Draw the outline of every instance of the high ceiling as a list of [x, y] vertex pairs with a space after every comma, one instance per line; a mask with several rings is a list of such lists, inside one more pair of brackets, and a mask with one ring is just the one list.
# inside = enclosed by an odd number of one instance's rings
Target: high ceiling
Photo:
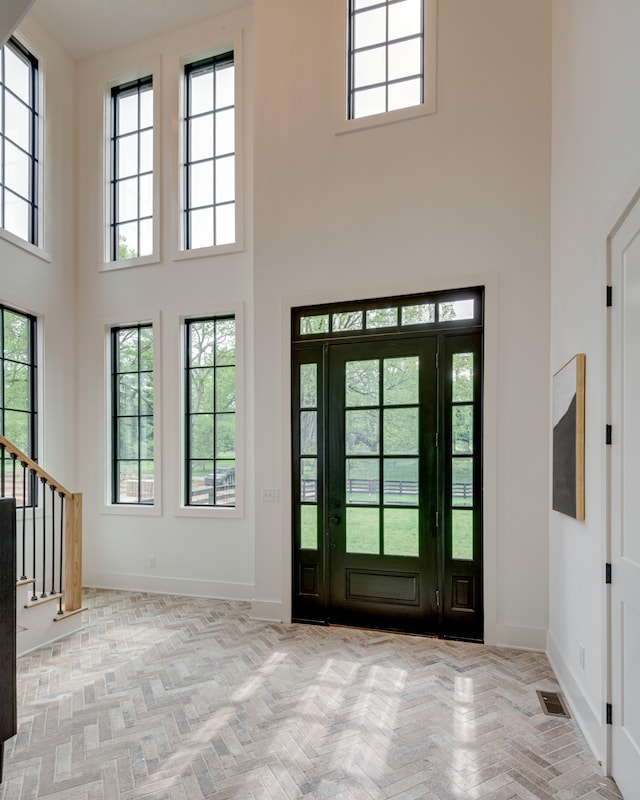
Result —
[[200, 21], [221, 12], [248, 4], [252, 0], [36, 0], [31, 11], [73, 58], [79, 59], [118, 47], [176, 28]]

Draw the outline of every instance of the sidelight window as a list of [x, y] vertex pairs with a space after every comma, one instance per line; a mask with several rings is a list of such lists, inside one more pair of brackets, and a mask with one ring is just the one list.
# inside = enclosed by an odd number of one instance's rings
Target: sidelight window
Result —
[[452, 391], [450, 412], [451, 416], [451, 487], [449, 500], [451, 512], [451, 539], [452, 559], [472, 560], [474, 555], [473, 538], [474, 503], [474, 479], [476, 451], [474, 443], [474, 416], [476, 401], [474, 390], [474, 378], [475, 368], [473, 352], [452, 353]]

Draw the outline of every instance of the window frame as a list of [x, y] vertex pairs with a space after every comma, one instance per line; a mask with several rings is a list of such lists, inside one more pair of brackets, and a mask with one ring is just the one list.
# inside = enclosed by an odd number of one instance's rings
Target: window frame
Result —
[[[182, 201], [182, 243], [185, 251], [194, 251], [209, 248], [217, 249], [226, 245], [235, 245], [237, 240], [235, 222], [237, 216], [236, 207], [235, 185], [234, 184], [233, 200], [216, 202], [216, 176], [217, 162], [232, 155], [234, 161], [234, 178], [235, 176], [236, 147], [235, 58], [233, 51], [218, 54], [184, 64], [183, 82], [184, 81], [183, 151], [182, 180], [183, 184]], [[211, 207], [213, 211], [214, 223], [214, 244], [198, 247], [191, 245], [191, 225], [190, 214], [199, 207], [193, 207], [190, 201], [190, 169], [194, 164], [212, 161], [213, 188]], [[213, 137], [215, 142], [217, 135], [216, 114], [233, 109], [234, 151], [220, 156], [214, 152], [211, 158], [191, 159], [191, 147], [192, 141], [189, 131], [189, 124], [193, 119], [211, 115], [213, 120]], [[218, 70], [228, 68], [230, 64], [233, 68], [234, 80], [234, 91], [233, 104], [219, 108], [215, 106], [215, 88], [214, 92], [214, 107], [209, 111], [193, 114], [191, 104], [191, 76], [195, 73], [212, 70], [214, 77]], [[234, 241], [220, 243], [215, 242], [217, 230], [216, 212], [219, 207], [233, 205], [234, 227]], [[208, 204], [200, 208], [209, 208]]]
[[[236, 321], [234, 314], [218, 315], [190, 318], [184, 320], [185, 329], [184, 334], [184, 398], [185, 408], [184, 425], [184, 446], [185, 450], [184, 469], [184, 495], [183, 500], [185, 507], [201, 506], [218, 509], [223, 508], [235, 508], [235, 435], [234, 439], [234, 504], [218, 504], [215, 489], [215, 476], [211, 496], [213, 501], [209, 503], [191, 503], [192, 491], [191, 462], [201, 460], [192, 456], [191, 445], [191, 424], [193, 416], [211, 416], [213, 423], [213, 439], [210, 460], [213, 465], [213, 474], [216, 475], [219, 461], [229, 459], [219, 459], [217, 449], [216, 434], [218, 422], [218, 415], [223, 414], [228, 415], [233, 414], [233, 422], [234, 434], [236, 429], [235, 392], [235, 375], [237, 371], [237, 365], [235, 357], [233, 364], [221, 366], [216, 363], [216, 358], [211, 366], [205, 369], [213, 369], [213, 381], [212, 385], [213, 397], [217, 397], [218, 375], [218, 370], [232, 366], [234, 371], [234, 412], [218, 412], [214, 401], [212, 411], [200, 414], [191, 408], [191, 374], [194, 369], [200, 369], [191, 365], [191, 341], [190, 332], [193, 326], [199, 323], [213, 323], [216, 329], [219, 322], [233, 321], [234, 327], [234, 350]], [[214, 333], [214, 352], [217, 335], [217, 329]]]
[[[127, 318], [102, 317], [100, 322], [103, 339], [104, 356], [103, 369], [104, 380], [102, 397], [104, 422], [102, 443], [103, 487], [103, 504], [101, 513], [112, 515], [137, 516], [161, 516], [163, 507], [162, 502], [162, 451], [161, 447], [162, 393], [160, 389], [162, 385], [162, 352], [161, 348], [162, 314], [159, 310], [150, 314], [148, 309], [140, 308], [138, 314]], [[113, 433], [112, 347], [111, 332], [114, 328], [123, 329], [150, 324], [153, 331], [153, 365], [154, 387], [153, 391], [154, 403], [153, 414], [154, 436], [154, 504], [113, 503]]]
[[[140, 67], [114, 77], [103, 73], [102, 83], [103, 89], [103, 144], [102, 148], [103, 168], [103, 205], [102, 209], [103, 227], [102, 240], [99, 245], [99, 270], [105, 272], [159, 263], [161, 259], [160, 246], [160, 172], [160, 152], [161, 126], [159, 81], [160, 71], [160, 58], [156, 57]], [[153, 153], [152, 158], [153, 190], [152, 195], [153, 209], [152, 213], [153, 227], [153, 249], [151, 254], [126, 259], [112, 260], [112, 193], [111, 182], [114, 169], [113, 159], [112, 134], [114, 127], [112, 108], [112, 90], [151, 77], [153, 96]]]
[[[116, 262], [137, 260], [153, 254], [153, 243], [151, 253], [140, 254], [140, 230], [142, 221], [150, 218], [141, 216], [140, 201], [140, 182], [143, 176], [150, 173], [140, 171], [140, 136], [148, 127], [142, 128], [140, 122], [140, 112], [142, 91], [151, 91], [153, 98], [153, 75], [148, 75], [111, 87], [110, 140], [110, 191], [109, 232], [109, 261]], [[137, 180], [137, 194], [136, 199], [137, 215], [129, 219], [129, 223], [135, 222], [137, 227], [138, 255], [123, 258], [119, 257], [118, 229], [123, 223], [120, 217], [118, 207], [118, 186], [120, 182], [132, 178]], [[123, 177], [119, 171], [118, 145], [121, 139], [134, 133], [138, 137], [137, 146], [137, 171]], [[138, 125], [131, 131], [123, 134], [118, 131], [119, 122], [118, 99], [130, 95], [136, 96], [138, 109]], [[152, 232], [155, 228], [155, 221], [152, 208], [151, 218]], [[152, 163], [151, 175], [153, 184], [156, 178]], [[151, 132], [154, 139], [155, 132], [152, 120]]]
[[[181, 455], [178, 490], [179, 503], [175, 514], [178, 517], [198, 517], [224, 519], [243, 518], [245, 514], [244, 441], [244, 409], [245, 405], [244, 382], [244, 303], [237, 303], [193, 312], [179, 317], [179, 343], [181, 355], [179, 367], [180, 407], [179, 438]], [[189, 344], [187, 322], [227, 317], [235, 319], [235, 475], [235, 505], [216, 505], [190, 504], [186, 502], [189, 495], [189, 450], [188, 446], [189, 428], [189, 411], [188, 396], [189, 386], [187, 378], [188, 352]]]
[[[30, 146], [27, 152], [21, 145], [9, 139], [10, 143], [29, 158], [28, 196], [26, 197], [6, 187], [4, 180], [6, 129], [5, 125], [6, 117], [2, 114], [2, 126], [0, 130], [0, 232], [3, 237], [41, 256], [43, 233], [41, 200], [42, 194], [42, 85], [42, 76], [38, 57], [26, 46], [14, 36], [11, 36], [0, 49], [0, 56], [2, 60], [2, 82], [0, 82], [0, 101], [4, 112], [6, 108], [6, 98], [7, 92], [28, 109]], [[7, 47], [11, 49], [18, 58], [27, 63], [29, 70], [29, 104], [16, 95], [4, 82], [4, 55]], [[28, 236], [27, 239], [4, 227], [5, 217], [5, 195], [7, 191], [29, 204]]]
[[[244, 248], [244, 149], [244, 72], [243, 65], [244, 53], [242, 28], [226, 33], [224, 40], [218, 41], [212, 46], [208, 46], [178, 55], [177, 71], [179, 122], [174, 143], [178, 153], [178, 167], [174, 174], [176, 182], [171, 185], [177, 196], [176, 217], [173, 237], [173, 260], [177, 262], [199, 258], [242, 252]], [[225, 54], [232, 53], [235, 73], [234, 88], [235, 131], [235, 242], [189, 249], [185, 249], [185, 228], [184, 224], [185, 206], [185, 112], [186, 106], [185, 67], [194, 63]]]
[[335, 133], [339, 135], [355, 131], [391, 124], [432, 114], [437, 110], [436, 96], [437, 84], [437, 0], [422, 0], [423, 6], [424, 31], [422, 56], [423, 70], [423, 101], [417, 105], [357, 118], [350, 118], [351, 95], [350, 82], [351, 49], [350, 36], [350, 16], [352, 0], [334, 0], [335, 7], [337, 36], [336, 69], [334, 95]]
[[[155, 434], [155, 400], [156, 396], [155, 385], [155, 330], [152, 322], [141, 322], [133, 324], [117, 325], [110, 328], [111, 384], [111, 407], [110, 411], [111, 435], [111, 505], [119, 507], [153, 507], [156, 503], [155, 489], [156, 483]], [[150, 372], [152, 377], [152, 385], [153, 409], [151, 414], [141, 414], [140, 409], [140, 398], [138, 398], [138, 407], [137, 414], [118, 414], [118, 377], [124, 374], [137, 375], [139, 385], [141, 374]], [[119, 447], [118, 424], [119, 420], [125, 417], [135, 417], [138, 422], [138, 458], [125, 459], [118, 456]], [[138, 500], [130, 503], [118, 499], [119, 475], [119, 464], [124, 461], [137, 462], [138, 482]], [[133, 331], [137, 330], [138, 369], [125, 372], [119, 369], [119, 334], [124, 331]], [[153, 425], [153, 442], [154, 458], [141, 459], [140, 454], [140, 434], [141, 426], [140, 421], [142, 417], [151, 418]], [[149, 461], [153, 462], [154, 494], [151, 502], [146, 502], [142, 499], [141, 484], [141, 461]], [[143, 329], [152, 331], [152, 370], [140, 370], [140, 334]]]
[[[38, 392], [39, 373], [38, 366], [39, 340], [39, 328], [37, 316], [0, 302], [0, 432], [5, 436], [5, 414], [7, 410], [5, 403], [5, 363], [6, 359], [4, 351], [4, 321], [5, 311], [26, 319], [28, 326], [29, 341], [28, 346], [29, 353], [27, 362], [15, 362], [21, 363], [28, 367], [29, 373], [28, 402], [29, 408], [25, 411], [28, 415], [28, 427], [29, 447], [23, 452], [37, 463], [39, 454], [39, 425]], [[31, 502], [22, 507], [31, 508], [38, 507], [38, 492], [36, 481], [34, 495]], [[4, 452], [1, 457], [5, 457], [5, 470], [7, 462]], [[22, 412], [24, 409], [14, 409]], [[15, 443], [18, 447], [21, 443]]]

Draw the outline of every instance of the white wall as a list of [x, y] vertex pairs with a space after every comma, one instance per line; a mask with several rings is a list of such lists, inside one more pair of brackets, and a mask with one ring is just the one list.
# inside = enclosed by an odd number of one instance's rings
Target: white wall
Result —
[[[252, 7], [77, 63], [75, 85], [77, 236], [77, 488], [84, 492], [86, 584], [252, 598], [255, 616], [290, 618], [289, 311], [292, 305], [484, 284], [487, 288], [485, 403], [485, 590], [487, 642], [544, 648], [547, 623], [549, 313], [550, 1], [441, 0], [438, 21], [438, 113], [415, 120], [339, 136], [334, 134], [334, 64], [340, 50], [331, 0], [256, 0]], [[177, 206], [177, 91], [180, 56], [211, 45], [238, 28], [244, 32], [245, 249], [238, 254], [174, 261]], [[239, 304], [244, 306], [246, 504], [243, 518], [226, 520], [179, 515], [179, 316]], [[161, 249], [158, 264], [106, 272], [100, 270], [103, 119], [102, 99], [105, 81], [150, 64], [157, 68], [161, 123]], [[162, 503], [156, 515], [137, 509], [121, 513], [105, 507], [106, 451], [104, 332], [106, 325], [152, 319], [160, 332]], [[281, 503], [253, 504], [262, 486], [281, 489]], [[157, 569], [147, 567], [153, 554]]]
[[[604, 565], [607, 560], [606, 513], [606, 472], [604, 434], [606, 419], [606, 313], [604, 304], [606, 277], [606, 239], [615, 220], [640, 186], [637, 170], [640, 165], [640, 56], [637, 40], [640, 26], [640, 5], [634, 0], [616, 0], [606, 3], [595, 0], [553, 0], [553, 120], [551, 274], [551, 369], [555, 371], [576, 352], [586, 352], [586, 519], [582, 523], [552, 512], [550, 523], [550, 602], [549, 655], [595, 754], [606, 763], [607, 641], [606, 589], [604, 583]], [[584, 669], [580, 664], [580, 644], [586, 649]]]
[[0, 302], [38, 316], [41, 348], [39, 353], [40, 429], [39, 462], [69, 489], [74, 491], [76, 433], [74, 416], [76, 395], [74, 363], [75, 353], [75, 263], [74, 228], [75, 200], [73, 191], [75, 131], [69, 121], [74, 117], [74, 95], [66, 89], [74, 82], [74, 64], [33, 19], [27, 19], [20, 28], [18, 37], [39, 60], [40, 71], [44, 78], [41, 105], [45, 122], [42, 170], [44, 179], [44, 239], [42, 248], [35, 248], [0, 230]]
[[[84, 498], [84, 569], [86, 585], [142, 589], [248, 599], [253, 595], [252, 386], [252, 208], [251, 185], [252, 32], [250, 10], [240, 10], [118, 50], [78, 62], [76, 126], [82, 131], [78, 148], [78, 239], [79, 391], [78, 430], [82, 445], [79, 455], [79, 475]], [[243, 252], [176, 261], [178, 221], [178, 90], [182, 58], [230, 41], [242, 31], [244, 84], [242, 90], [245, 126], [243, 133], [246, 184], [244, 190], [246, 232]], [[179, 341], [180, 319], [185, 316], [210, 313], [220, 310], [239, 311], [241, 336], [245, 343], [242, 371], [245, 385], [244, 418], [246, 498], [243, 517], [224, 520], [212, 513], [181, 509], [181, 354]], [[157, 133], [160, 149], [158, 184], [160, 188], [160, 255], [157, 263], [102, 272], [103, 238], [101, 200], [103, 189], [103, 101], [106, 85], [137, 69], [154, 69], [154, 97], [159, 109]], [[105, 502], [108, 470], [106, 400], [105, 330], [111, 325], [151, 320], [155, 326], [155, 343], [159, 356], [155, 378], [159, 389], [161, 429], [156, 432], [156, 456], [160, 461], [156, 495], [162, 498], [155, 509], [111, 507]], [[150, 568], [150, 557], [156, 558], [156, 568]]]
[[326, 0], [254, 0], [256, 80], [255, 93], [255, 278], [256, 486], [280, 488], [281, 504], [258, 504], [256, 516], [256, 615], [288, 617], [290, 612], [289, 311], [292, 305], [425, 291], [482, 283], [487, 286], [485, 476], [486, 640], [528, 647], [544, 647], [547, 623], [549, 226], [550, 120], [550, 2], [440, 0], [438, 26], [438, 113], [432, 116], [336, 137], [333, 128], [334, 59], [340, 50], [332, 7]]

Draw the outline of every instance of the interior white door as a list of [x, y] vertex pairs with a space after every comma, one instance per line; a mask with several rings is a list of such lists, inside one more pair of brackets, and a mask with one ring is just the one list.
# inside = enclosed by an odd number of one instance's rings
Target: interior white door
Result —
[[611, 312], [611, 408], [612, 416], [611, 483], [611, 543], [612, 573], [611, 606], [612, 729], [612, 746], [611, 755], [612, 775], [626, 798], [640, 797], [640, 607], [640, 201], [637, 201], [611, 241], [613, 304]]

